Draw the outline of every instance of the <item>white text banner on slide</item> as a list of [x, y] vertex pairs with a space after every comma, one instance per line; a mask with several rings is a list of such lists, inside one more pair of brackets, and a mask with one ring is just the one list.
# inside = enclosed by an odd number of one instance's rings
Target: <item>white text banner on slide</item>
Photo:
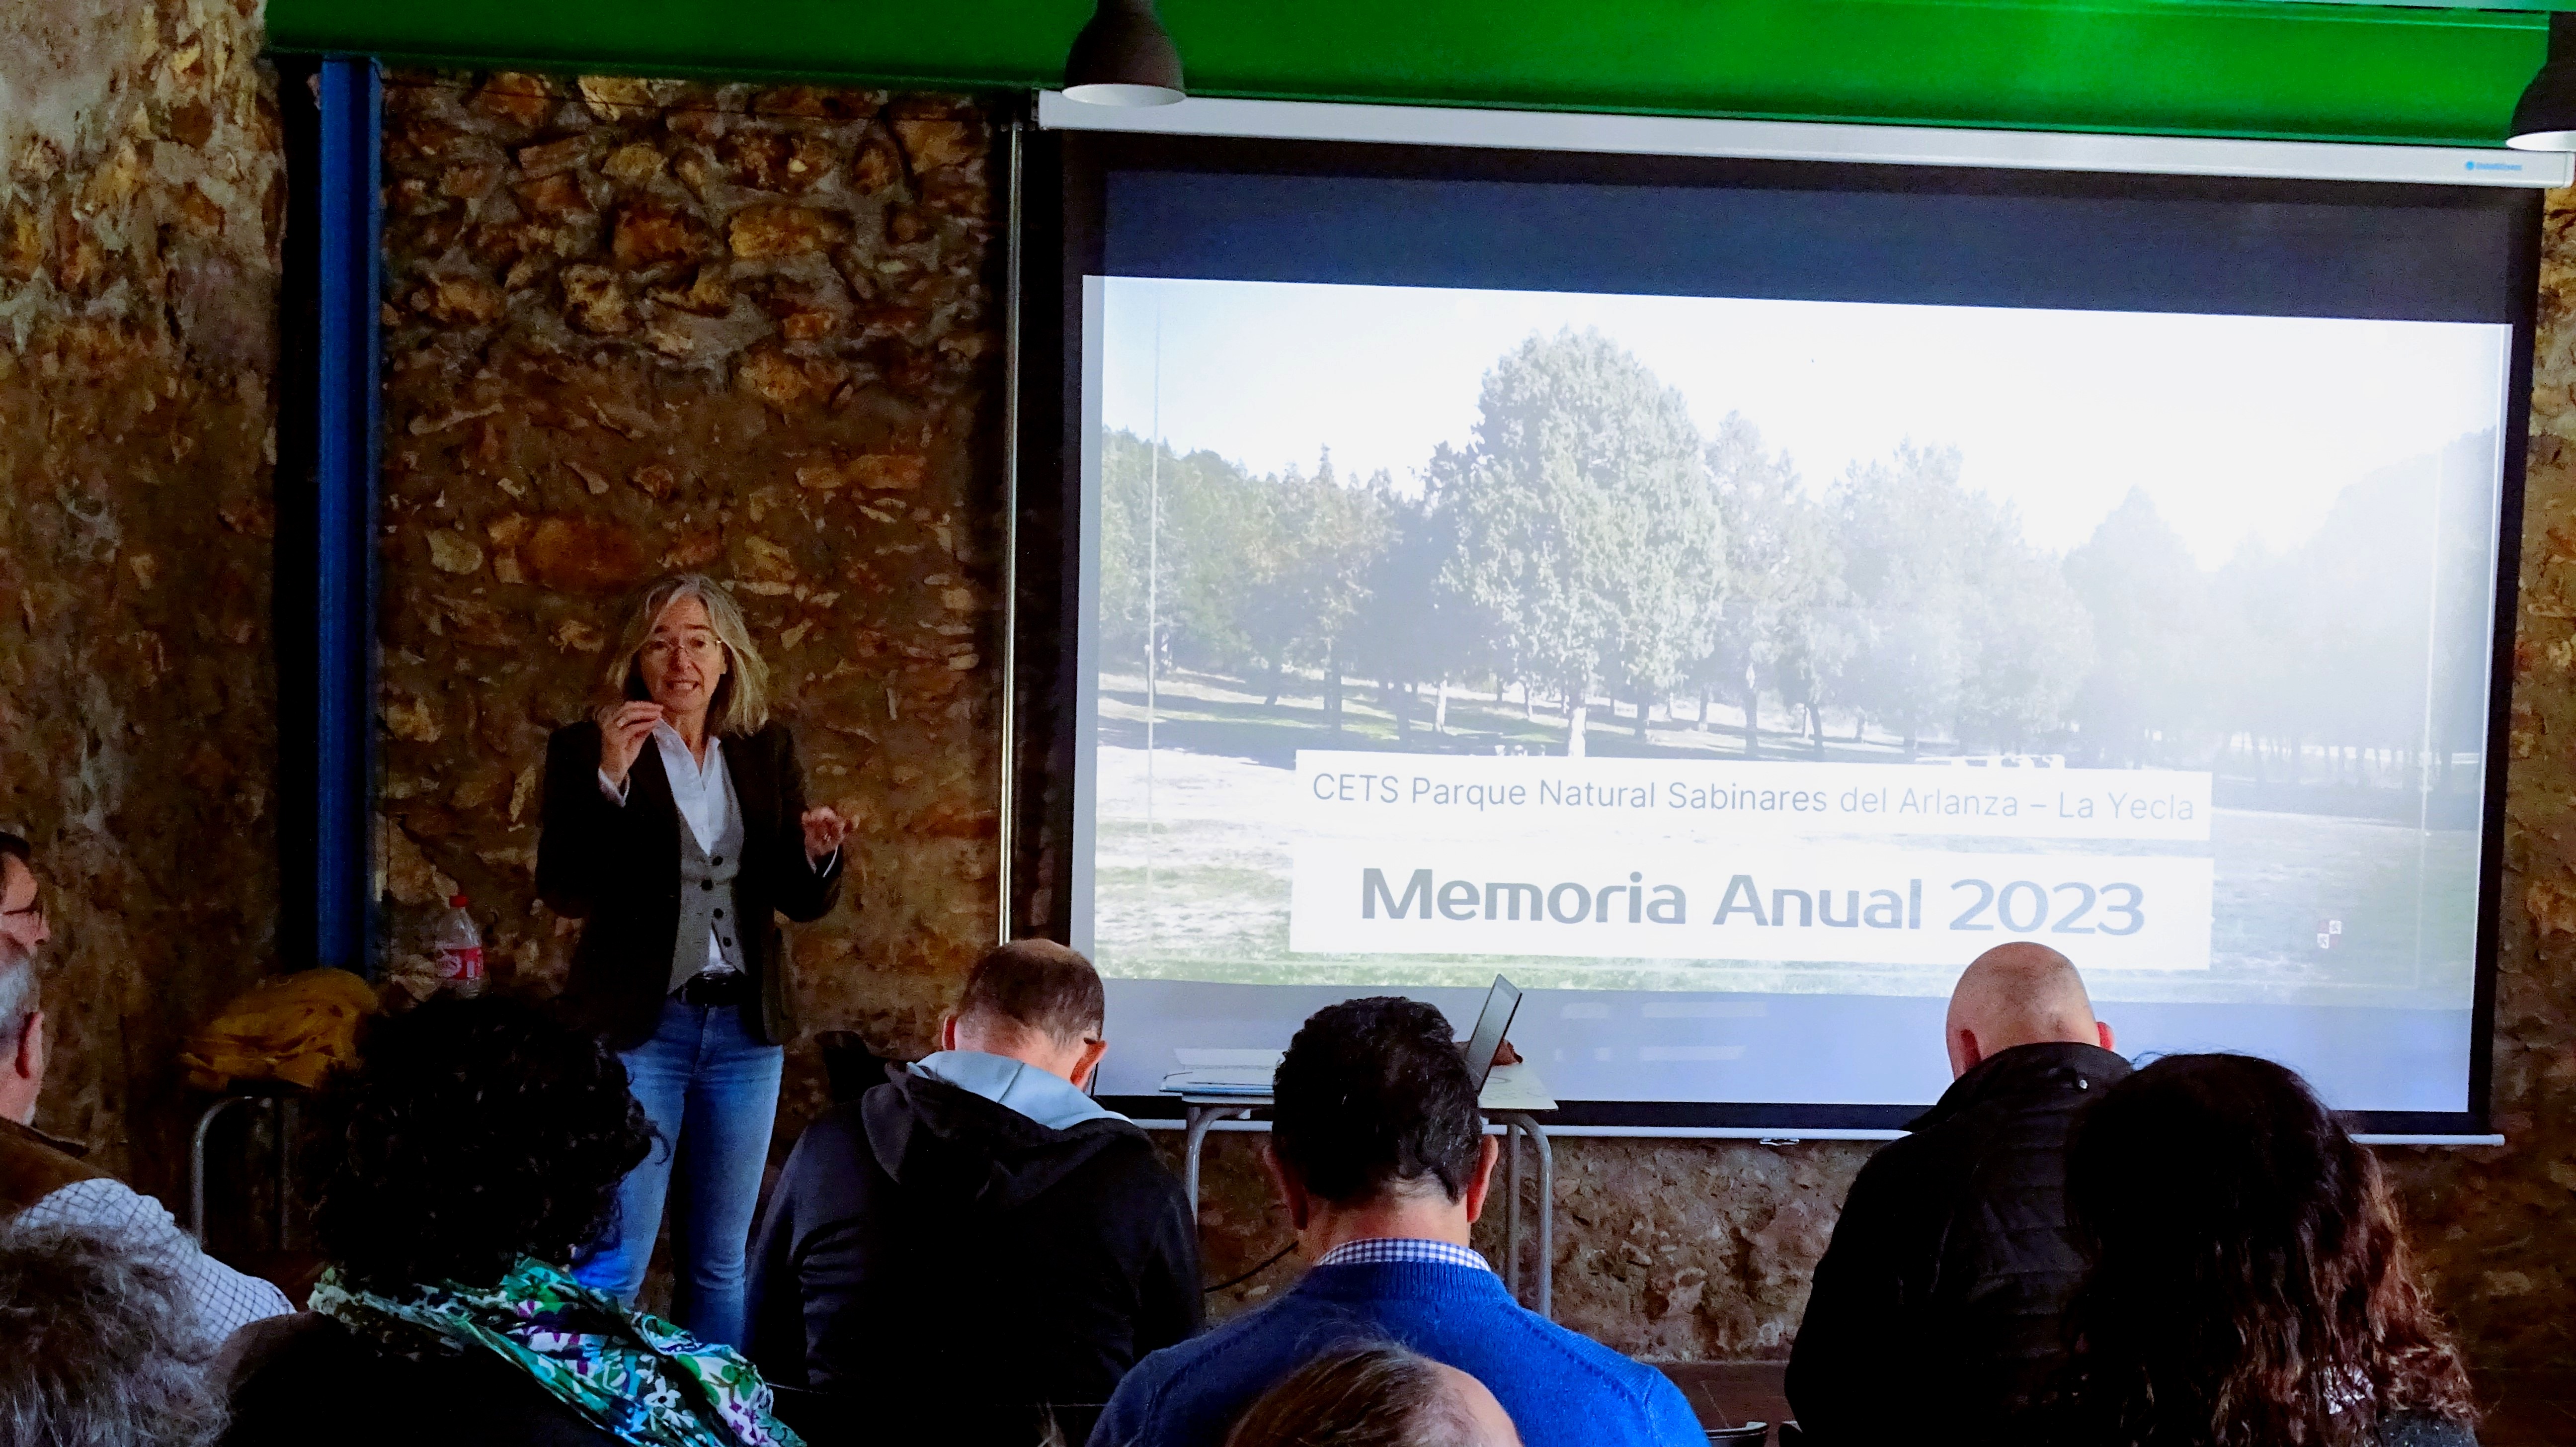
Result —
[[1960, 964], [1998, 943], [2022, 938], [2080, 952], [2087, 970], [2208, 970], [2214, 871], [2208, 858], [1777, 846], [1627, 849], [1539, 840], [1482, 844], [1306, 838], [1294, 847], [1289, 948], [1295, 953], [1585, 957], [1889, 964]]
[[1841, 835], [1938, 835], [2055, 839], [2208, 840], [2211, 776], [2205, 772], [1959, 765], [1669, 761], [1609, 758], [1439, 756], [1385, 752], [1298, 750], [1297, 785], [1302, 830], [1311, 835], [1476, 839], [1508, 835], [1552, 836], [1573, 828], [1681, 835], [1714, 829]]

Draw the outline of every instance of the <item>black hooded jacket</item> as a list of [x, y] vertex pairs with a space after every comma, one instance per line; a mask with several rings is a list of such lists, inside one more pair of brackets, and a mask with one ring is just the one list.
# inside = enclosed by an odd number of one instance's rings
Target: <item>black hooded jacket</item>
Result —
[[919, 1072], [899, 1071], [886, 1083], [815, 1121], [793, 1149], [757, 1235], [751, 1271], [751, 1358], [771, 1382], [910, 1402], [1102, 1403], [1139, 1357], [1192, 1335], [1203, 1320], [1195, 1229], [1181, 1188], [1137, 1125], [1103, 1118], [1052, 1130], [1007, 1107]]
[[1906, 1137], [1882, 1147], [1856, 1178], [1814, 1282], [1787, 1370], [1785, 1393], [1808, 1441], [1824, 1447], [1905, 1441], [1996, 1440], [1996, 1426], [2026, 1407], [2062, 1358], [2061, 1315], [2085, 1268], [2065, 1206], [2066, 1150], [2077, 1109], [2131, 1072], [2120, 1056], [2090, 1045], [2051, 1042], [2003, 1050], [1958, 1078]]

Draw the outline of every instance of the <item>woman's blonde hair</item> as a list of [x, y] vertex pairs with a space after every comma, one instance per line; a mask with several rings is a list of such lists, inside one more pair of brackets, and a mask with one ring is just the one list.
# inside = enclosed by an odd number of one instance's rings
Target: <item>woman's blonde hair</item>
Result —
[[713, 632], [727, 651], [729, 666], [710, 702], [707, 724], [710, 733], [752, 734], [762, 728], [769, 718], [768, 669], [751, 640], [745, 618], [728, 592], [712, 578], [698, 573], [680, 573], [659, 580], [646, 591], [628, 621], [618, 649], [612, 656], [604, 676], [609, 689], [635, 701], [650, 698], [641, 674], [640, 655], [661, 615], [683, 598], [696, 598], [706, 611]]

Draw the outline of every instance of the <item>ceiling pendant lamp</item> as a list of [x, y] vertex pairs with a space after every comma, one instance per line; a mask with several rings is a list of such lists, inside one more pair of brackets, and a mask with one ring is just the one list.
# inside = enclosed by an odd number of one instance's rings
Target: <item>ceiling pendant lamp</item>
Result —
[[1169, 105], [1186, 97], [1179, 51], [1156, 17], [1152, 0], [1098, 0], [1094, 14], [1075, 39], [1067, 60], [1063, 90], [1068, 99], [1093, 104], [1127, 107]]
[[2548, 36], [2545, 62], [2521, 96], [2513, 114], [2508, 146], [2518, 149], [2538, 151], [2576, 151], [2576, 14], [2554, 10], [2548, 17]]

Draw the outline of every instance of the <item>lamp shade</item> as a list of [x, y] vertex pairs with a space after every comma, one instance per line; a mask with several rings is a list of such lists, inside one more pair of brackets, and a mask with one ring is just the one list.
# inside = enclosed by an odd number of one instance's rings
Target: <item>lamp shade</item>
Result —
[[1093, 16], [1076, 37], [1068, 57], [1063, 88], [1067, 98], [1086, 103], [1117, 106], [1150, 106], [1176, 103], [1186, 97], [1179, 51], [1156, 17], [1152, 0], [1099, 0]]
[[2576, 14], [2553, 12], [2549, 15], [2547, 51], [2543, 65], [2524, 91], [2513, 113], [2508, 145], [2517, 149], [2544, 151], [2576, 151]]

